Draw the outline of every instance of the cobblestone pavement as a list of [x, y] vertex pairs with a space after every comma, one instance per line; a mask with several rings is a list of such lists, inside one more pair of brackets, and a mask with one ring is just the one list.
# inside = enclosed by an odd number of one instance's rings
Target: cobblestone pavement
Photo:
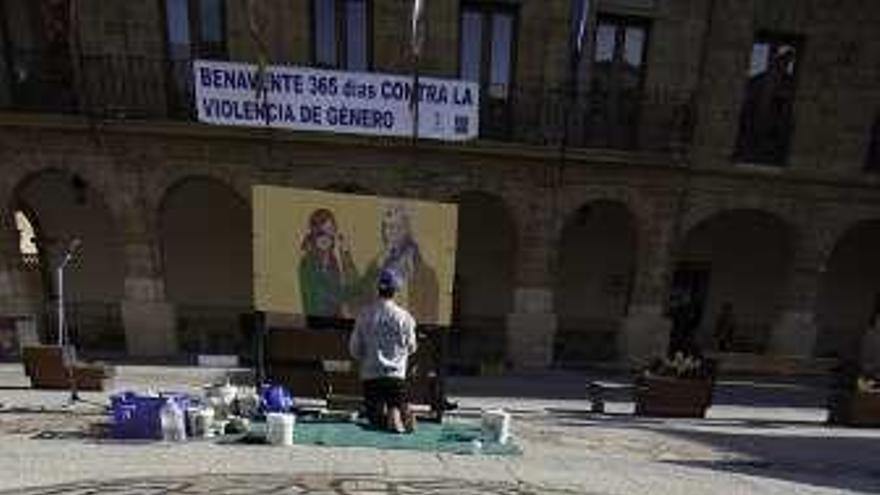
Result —
[[[589, 414], [589, 404], [582, 396], [584, 376], [569, 374], [491, 379], [456, 379], [450, 388], [462, 407], [455, 414], [464, 418], [478, 415], [481, 408], [503, 406], [514, 413], [515, 436], [524, 449], [522, 457], [469, 456], [360, 448], [234, 446], [197, 441], [175, 446], [158, 442], [123, 442], [101, 439], [95, 425], [104, 419], [100, 407], [108, 394], [82, 394], [97, 405], [81, 404], [65, 409], [66, 393], [28, 390], [19, 366], [0, 365], [0, 494], [172, 493], [426, 493], [551, 494], [560, 493], [610, 494], [637, 493], [746, 493], [775, 494], [880, 493], [880, 431], [830, 428], [823, 425], [822, 390], [794, 383], [723, 382], [716, 394], [714, 406], [705, 420], [666, 420], [632, 417], [632, 405], [625, 393], [608, 400], [608, 415]], [[192, 390], [223, 375], [223, 371], [191, 368], [121, 367], [118, 388]]]
[[209, 475], [168, 478], [136, 478], [105, 481], [88, 481], [2, 492], [0, 495], [75, 495], [93, 494], [144, 495], [257, 495], [261, 494], [344, 495], [417, 495], [573, 495], [585, 492], [552, 489], [521, 484], [484, 482], [455, 479], [390, 479], [376, 476], [288, 475], [271, 475]]

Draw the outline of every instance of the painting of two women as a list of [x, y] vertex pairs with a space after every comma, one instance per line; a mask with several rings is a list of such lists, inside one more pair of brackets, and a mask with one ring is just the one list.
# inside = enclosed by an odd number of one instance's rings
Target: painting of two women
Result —
[[339, 225], [332, 211], [324, 208], [314, 210], [309, 217], [305, 233], [300, 244], [299, 281], [303, 310], [306, 315], [346, 319], [355, 317], [360, 307], [372, 298], [378, 274], [387, 269], [397, 274], [402, 283], [402, 301], [417, 319], [426, 322], [434, 322], [438, 320], [439, 288], [436, 274], [423, 257], [418, 244], [412, 233], [411, 219], [406, 209], [400, 205], [394, 205], [383, 209], [380, 231], [380, 251], [362, 272], [358, 270], [346, 237], [339, 230]]

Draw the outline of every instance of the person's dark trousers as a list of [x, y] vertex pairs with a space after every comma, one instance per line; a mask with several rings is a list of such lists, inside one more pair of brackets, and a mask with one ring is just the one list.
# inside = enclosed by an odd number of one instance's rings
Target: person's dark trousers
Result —
[[408, 406], [405, 381], [399, 378], [383, 377], [363, 381], [364, 405], [365, 413], [370, 424], [376, 428], [385, 429], [387, 424], [387, 411], [391, 408], [395, 407], [402, 411], [406, 410]]

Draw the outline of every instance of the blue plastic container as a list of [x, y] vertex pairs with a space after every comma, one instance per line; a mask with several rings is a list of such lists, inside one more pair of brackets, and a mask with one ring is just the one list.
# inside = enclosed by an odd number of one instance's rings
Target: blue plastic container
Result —
[[264, 413], [285, 413], [289, 412], [293, 409], [294, 403], [293, 398], [287, 389], [280, 385], [264, 385], [261, 396], [261, 411]]
[[114, 438], [127, 439], [162, 439], [160, 415], [160, 410], [169, 398], [174, 400], [185, 412], [193, 401], [186, 394], [160, 393], [158, 397], [138, 395], [132, 392], [126, 392], [110, 396], [111, 412], [113, 420], [111, 432]]

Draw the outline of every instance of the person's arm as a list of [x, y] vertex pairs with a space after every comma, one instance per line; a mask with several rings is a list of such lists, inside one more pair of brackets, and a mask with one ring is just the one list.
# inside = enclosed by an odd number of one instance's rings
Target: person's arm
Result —
[[[358, 274], [355, 268], [352, 272], [352, 276], [347, 282], [345, 288], [345, 294], [346, 300], [356, 311], [361, 307], [369, 303], [375, 287], [379, 272], [379, 267], [374, 261], [368, 265], [363, 274]], [[355, 267], [353, 260], [350, 261], [353, 268]]]
[[415, 353], [417, 349], [417, 339], [415, 331], [416, 324], [415, 319], [409, 318], [407, 322], [407, 346], [409, 354]]
[[363, 351], [362, 353], [361, 329], [363, 325], [363, 318], [360, 314], [356, 320], [355, 325], [349, 340], [349, 354], [355, 359], [360, 361], [362, 359]]
[[313, 265], [308, 258], [309, 254], [304, 254], [299, 266], [299, 281], [302, 305], [302, 310], [304, 315], [317, 315], [317, 296], [316, 292], [318, 291], [316, 274]]

